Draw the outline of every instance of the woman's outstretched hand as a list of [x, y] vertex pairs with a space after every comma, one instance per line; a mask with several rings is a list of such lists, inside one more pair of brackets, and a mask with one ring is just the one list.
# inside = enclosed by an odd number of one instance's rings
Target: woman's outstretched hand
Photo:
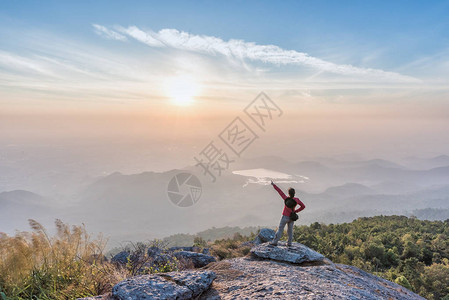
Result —
[[271, 179], [271, 185], [274, 185], [274, 183]]

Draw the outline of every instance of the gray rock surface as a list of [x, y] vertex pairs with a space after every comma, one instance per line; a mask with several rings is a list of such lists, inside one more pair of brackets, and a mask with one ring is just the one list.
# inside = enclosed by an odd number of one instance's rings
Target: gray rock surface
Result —
[[152, 258], [151, 265], [154, 267], [160, 267], [172, 261], [173, 261], [173, 255], [170, 253], [160, 253], [150, 257]]
[[242, 257], [218, 262], [209, 265], [207, 269], [215, 272], [217, 276], [209, 290], [198, 299], [256, 299], [260, 298], [269, 299], [320, 299], [383, 300], [398, 299], [423, 300], [425, 299], [399, 285], [365, 272], [355, 267], [337, 264], [320, 262], [312, 266], [299, 265], [269, 260], [260, 260], [249, 257]]
[[200, 253], [187, 251], [178, 251], [173, 253], [173, 254], [176, 258], [181, 259], [187, 260], [192, 262], [195, 268], [199, 268], [203, 267], [212, 262], [214, 262], [217, 260], [212, 256]]
[[173, 252], [168, 250], [168, 251], [164, 249], [157, 247], [149, 247], [147, 251], [148, 256], [150, 259], [145, 265], [146, 268], [151, 268], [154, 270], [159, 270], [164, 268], [167, 264], [171, 263], [174, 259]]
[[192, 246], [187, 246], [181, 247], [183, 246], [176, 246], [178, 247], [173, 247], [169, 248], [169, 251], [173, 251], [171, 252], [178, 251], [185, 251], [196, 252], [205, 254], [209, 254], [210, 253], [209, 248], [205, 248], [201, 249], [200, 247]]
[[200, 295], [209, 288], [216, 276], [214, 272], [210, 271], [182, 271], [180, 272], [175, 272], [147, 275], [143, 275], [130, 278], [123, 281], [114, 286], [112, 292], [112, 298], [120, 300], [156, 299], [191, 299]]
[[[157, 299], [251, 299], [259, 298], [274, 299], [321, 299], [382, 300], [399, 299], [424, 300], [420, 296], [399, 285], [363, 271], [355, 267], [333, 263], [320, 254], [301, 244], [295, 242], [290, 249], [282, 243], [277, 247], [270, 246], [266, 243], [255, 246], [251, 251], [253, 255], [211, 263], [201, 270], [194, 270], [137, 276], [123, 281], [113, 287], [111, 299], [118, 300]], [[86, 298], [85, 300], [101, 299], [106, 300], [109, 295], [104, 298]], [[199, 255], [201, 253], [189, 252]]]
[[196, 252], [200, 252], [200, 248], [195, 246], [178, 246], [176, 247], [172, 247], [168, 249], [171, 251], [187, 251]]
[[267, 228], [262, 228], [259, 233], [253, 242], [257, 245], [262, 243], [269, 242], [273, 239], [275, 235], [275, 231], [271, 229]]
[[154, 246], [152, 246], [148, 248], [147, 252], [148, 256], [152, 257], [153, 256], [159, 255], [162, 251], [162, 249], [158, 247]]
[[287, 247], [284, 242], [279, 242], [277, 246], [272, 246], [268, 243], [265, 243], [258, 245], [251, 249], [251, 254], [256, 257], [286, 262], [298, 264], [306, 262], [316, 262], [322, 261], [326, 258], [323, 255], [309, 248], [302, 244], [294, 242], [291, 247]]
[[126, 251], [121, 251], [113, 257], [112, 256], [111, 262], [115, 264], [125, 265], [128, 261], [128, 257], [130, 256], [130, 253]]
[[181, 272], [172, 272], [159, 275], [162, 276], [169, 280], [173, 281], [180, 285], [188, 287], [192, 292], [192, 297], [197, 297], [200, 295], [210, 287], [213, 281], [216, 277], [215, 273], [211, 271], [185, 271]]

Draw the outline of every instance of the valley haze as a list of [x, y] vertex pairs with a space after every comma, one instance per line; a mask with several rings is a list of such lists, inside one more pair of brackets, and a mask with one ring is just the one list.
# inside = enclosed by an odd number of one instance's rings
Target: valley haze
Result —
[[[0, 229], [11, 235], [17, 230], [28, 230], [28, 218], [37, 219], [50, 229], [55, 217], [72, 224], [84, 224], [93, 232], [101, 232], [110, 238], [109, 246], [117, 246], [128, 241], [150, 240], [180, 233], [194, 234], [212, 227], [239, 226], [276, 226], [283, 203], [269, 183], [272, 179], [284, 190], [291, 186], [295, 188], [298, 196], [306, 204], [307, 210], [300, 215], [299, 224], [308, 224], [316, 222], [333, 223], [349, 222], [358, 217], [380, 215], [412, 215], [428, 219], [444, 219], [449, 217], [448, 195], [449, 191], [449, 157], [444, 155], [428, 159], [409, 158], [396, 162], [379, 159], [360, 160], [357, 155], [345, 155], [344, 159], [326, 157], [313, 160], [294, 162], [275, 156], [238, 159], [230, 171], [225, 173], [214, 183], [196, 166], [192, 165], [179, 169], [155, 172], [124, 173], [118, 172], [84, 178], [62, 177], [62, 171], [53, 171], [39, 175], [42, 181], [30, 182], [27, 190], [13, 188], [0, 194], [0, 202], [3, 208], [0, 212]], [[167, 184], [172, 177], [182, 172], [188, 172], [196, 175], [202, 182], [202, 194], [197, 204], [184, 208], [174, 206], [169, 200], [167, 194]], [[52, 179], [52, 172], [60, 185], [64, 188], [59, 190]], [[37, 193], [31, 184], [38, 184], [41, 193]], [[349, 161], [349, 156], [355, 157]]]

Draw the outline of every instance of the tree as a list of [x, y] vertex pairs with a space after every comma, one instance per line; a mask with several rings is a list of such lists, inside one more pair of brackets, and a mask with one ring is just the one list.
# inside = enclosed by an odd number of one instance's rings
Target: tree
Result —
[[410, 290], [414, 290], [413, 289], [406, 277], [401, 275], [402, 276], [397, 277], [395, 281], [394, 282]]

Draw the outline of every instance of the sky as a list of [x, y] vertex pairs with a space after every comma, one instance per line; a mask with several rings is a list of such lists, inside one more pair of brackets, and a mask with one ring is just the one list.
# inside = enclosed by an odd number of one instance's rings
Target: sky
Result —
[[[150, 127], [175, 128], [170, 133], [173, 140], [188, 136], [192, 131], [201, 136], [209, 136], [220, 129], [263, 90], [285, 111], [285, 120], [277, 125], [286, 137], [295, 134], [313, 142], [313, 151], [328, 149], [327, 140], [348, 142], [337, 151], [350, 151], [356, 147], [358, 138], [362, 137], [372, 142], [357, 150], [365, 151], [379, 145], [378, 137], [387, 132], [388, 139], [381, 140], [387, 153], [394, 141], [403, 140], [401, 155], [412, 149], [423, 150], [426, 154], [444, 152], [448, 150], [441, 138], [447, 128], [449, 61], [449, 1], [159, 1], [1, 1], [0, 9], [0, 136], [7, 144], [18, 137], [28, 140], [48, 137], [111, 136], [154, 136], [146, 129]], [[299, 125], [298, 118], [312, 122]]]

